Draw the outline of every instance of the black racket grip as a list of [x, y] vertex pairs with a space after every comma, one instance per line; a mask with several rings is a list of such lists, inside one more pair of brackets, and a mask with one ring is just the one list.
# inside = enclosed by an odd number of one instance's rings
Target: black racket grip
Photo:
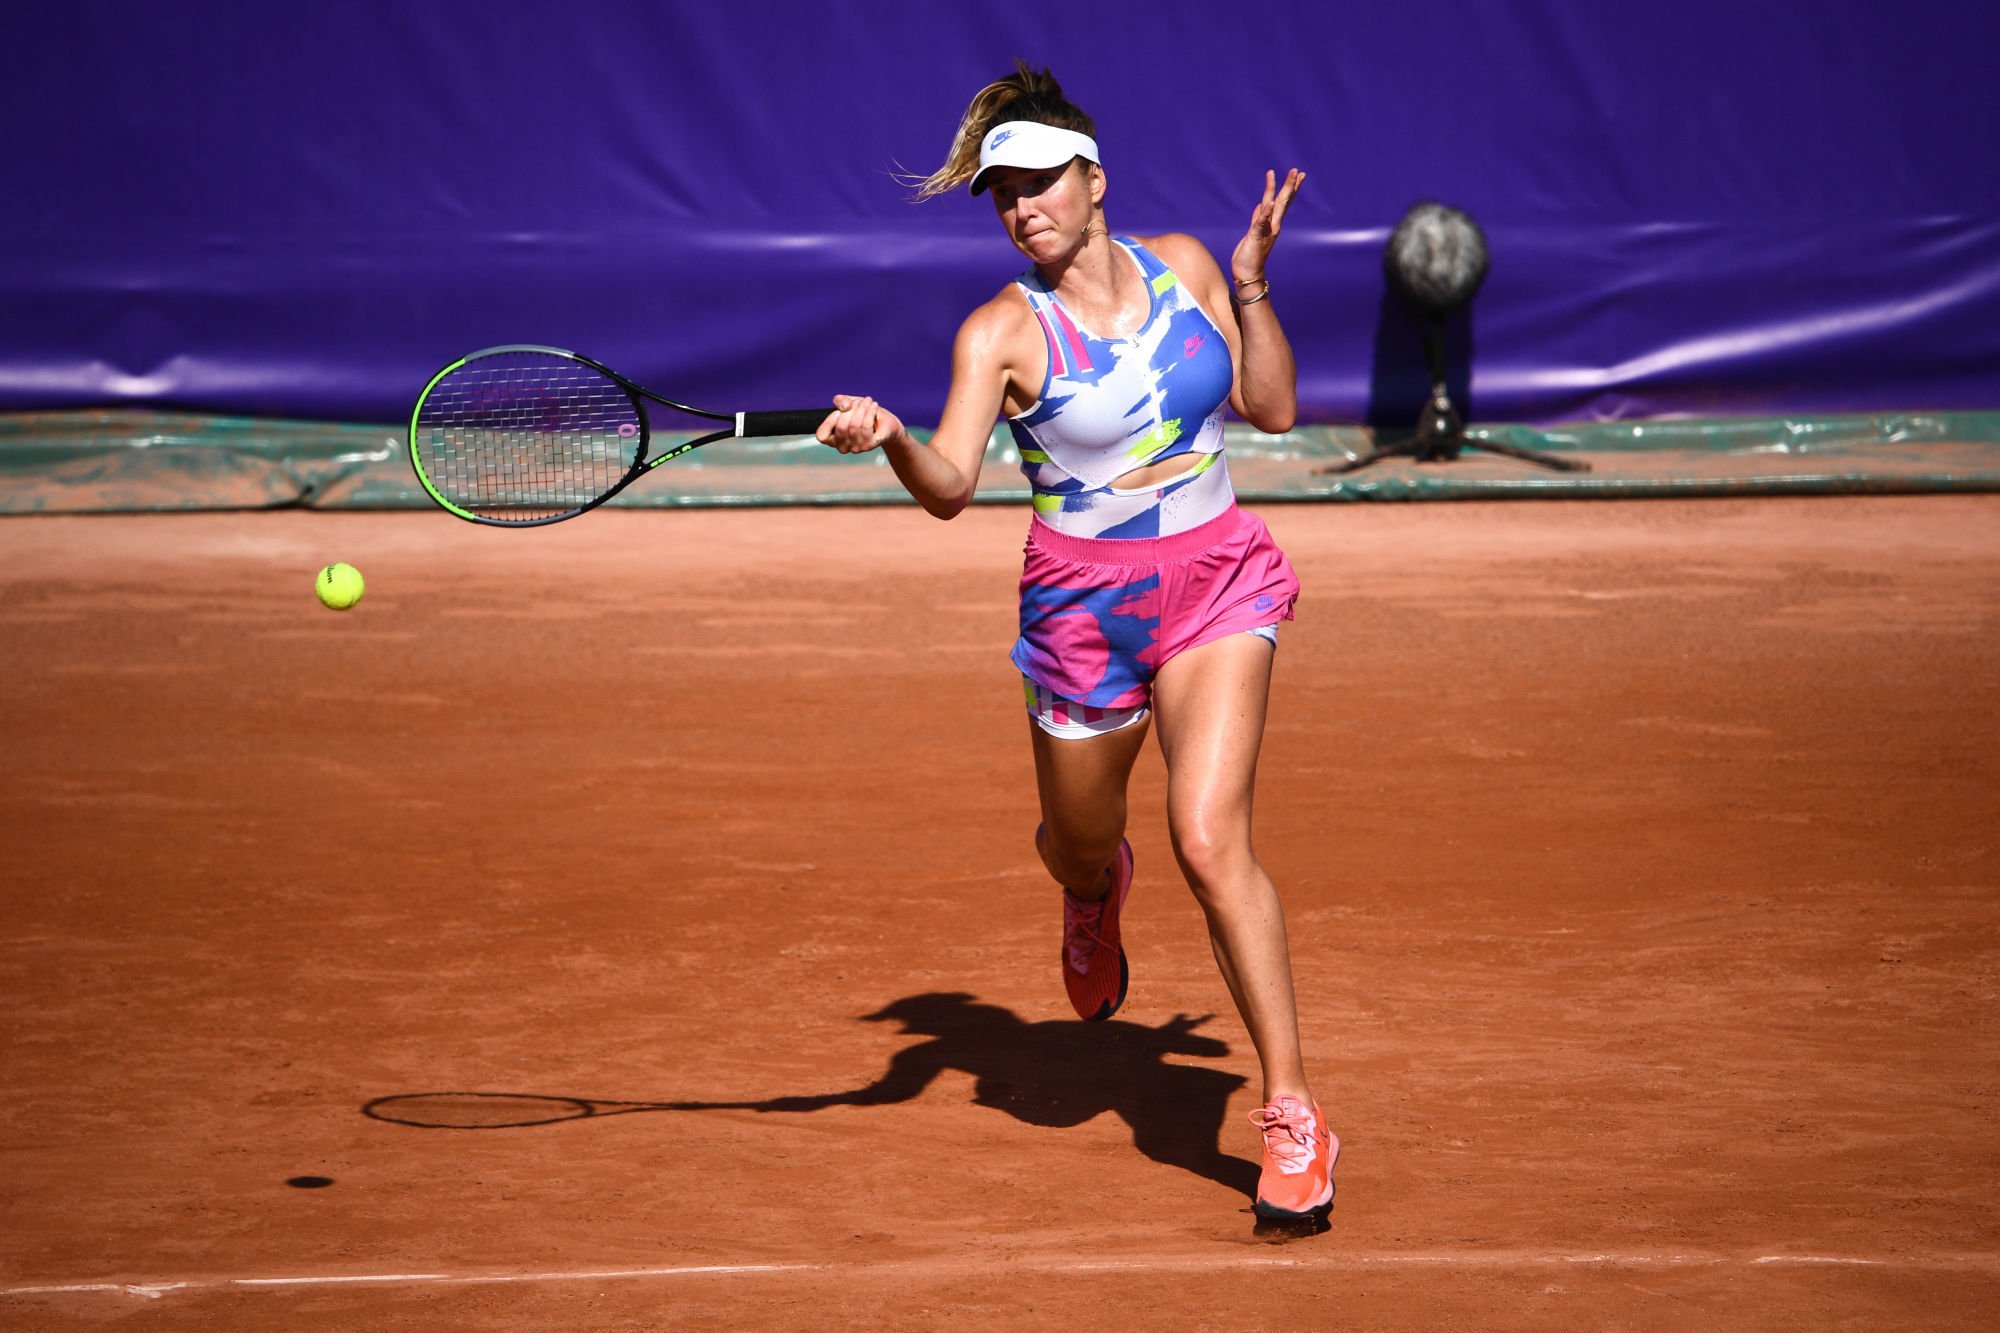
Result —
[[740, 437], [813, 436], [820, 425], [833, 410], [830, 406], [826, 408], [808, 410], [744, 412], [738, 414], [736, 434]]

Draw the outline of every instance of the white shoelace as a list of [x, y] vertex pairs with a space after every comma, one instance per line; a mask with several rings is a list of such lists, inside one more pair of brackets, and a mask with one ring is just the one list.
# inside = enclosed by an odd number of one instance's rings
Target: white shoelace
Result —
[[1314, 1156], [1313, 1133], [1315, 1123], [1311, 1110], [1292, 1098], [1284, 1098], [1263, 1108], [1249, 1112], [1248, 1117], [1263, 1133], [1266, 1150], [1283, 1175], [1301, 1174], [1310, 1167]]

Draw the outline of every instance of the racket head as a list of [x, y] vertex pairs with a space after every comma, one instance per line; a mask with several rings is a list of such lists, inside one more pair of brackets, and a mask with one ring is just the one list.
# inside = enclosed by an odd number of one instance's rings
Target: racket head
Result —
[[529, 526], [562, 521], [600, 505], [644, 470], [651, 435], [639, 392], [607, 367], [564, 348], [513, 344], [483, 349], [452, 362], [434, 375], [415, 404], [409, 427], [410, 458], [418, 479], [432, 499], [451, 514], [471, 522], [501, 526]]

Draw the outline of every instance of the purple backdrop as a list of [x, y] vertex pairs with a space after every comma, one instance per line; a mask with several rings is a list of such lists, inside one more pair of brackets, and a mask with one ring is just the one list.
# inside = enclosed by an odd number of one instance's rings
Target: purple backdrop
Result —
[[1587, 5], [1481, 0], [1035, 6], [865, 0], [729, 5], [628, 0], [165, 5], [83, 0], [0, 12], [9, 75], [0, 84], [0, 409], [135, 405], [335, 419], [398, 421], [433, 369], [462, 351], [511, 340], [569, 345], [683, 397], [732, 407], [813, 405], [837, 389], [871, 392], [919, 423], [936, 420], [956, 321], [1021, 266], [981, 198], [909, 204], [890, 169], [934, 166], [969, 94], [1020, 55], [1052, 66], [1099, 122], [1116, 231], [1190, 230], [1226, 255], [1268, 166], [1302, 165], [1311, 175], [1273, 264], [1276, 298], [1299, 351], [1305, 419], [1350, 422], [1371, 414], [1414, 358], [1414, 336], [1383, 314], [1379, 257], [1387, 231], [1410, 203], [1435, 197], [1470, 211], [1488, 230], [1495, 264], [1465, 334], [1477, 417], [1539, 421], [1676, 414], [2000, 407], [1999, 6], [1962, 0], [1691, 0]]

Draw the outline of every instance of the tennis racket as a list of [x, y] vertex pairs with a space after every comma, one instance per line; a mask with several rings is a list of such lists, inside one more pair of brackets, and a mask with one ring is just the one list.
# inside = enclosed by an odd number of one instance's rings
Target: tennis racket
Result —
[[[592, 359], [564, 349], [531, 345], [507, 345], [483, 349], [452, 362], [432, 378], [415, 405], [409, 428], [410, 460], [427, 494], [448, 512], [471, 522], [501, 526], [532, 526], [562, 521], [596, 508], [660, 464], [720, 439], [811, 436], [832, 409], [722, 413], [689, 406], [643, 388]], [[694, 417], [730, 423], [726, 428], [655, 450], [645, 400]]]

